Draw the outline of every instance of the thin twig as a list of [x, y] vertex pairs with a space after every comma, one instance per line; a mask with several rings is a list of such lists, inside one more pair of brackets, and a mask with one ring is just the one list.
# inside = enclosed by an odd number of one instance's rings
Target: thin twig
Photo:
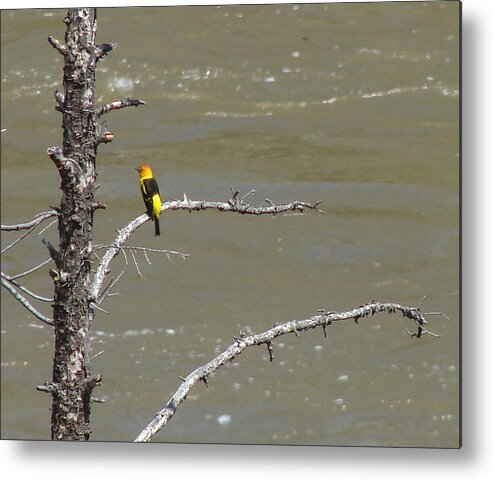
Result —
[[250, 196], [252, 196], [256, 194], [256, 190], [255, 189], [251, 189], [248, 193], [242, 196], [241, 199], [243, 201]]
[[38, 231], [38, 235], [41, 235], [49, 228], [58, 221], [56, 220], [54, 220], [51, 222], [41, 230], [40, 231], [39, 233]]
[[94, 308], [108, 315], [110, 315], [110, 313], [106, 310], [101, 307], [95, 303], [93, 303]]
[[3, 254], [18, 243], [23, 240], [23, 239], [34, 231], [35, 226], [33, 226], [25, 232], [19, 237], [11, 243], [4, 248], [2, 249], [0, 253]]
[[130, 250], [131, 255], [137, 272], [140, 277], [144, 279], [145, 278], [141, 273], [139, 269], [138, 263], [137, 261], [133, 250]]
[[380, 312], [394, 313], [399, 310], [407, 318], [413, 321], [417, 327], [415, 335], [418, 339], [424, 333], [430, 333], [425, 328], [427, 323], [422, 313], [416, 308], [408, 307], [393, 303], [383, 303], [374, 301], [346, 312], [327, 312], [323, 311], [317, 315], [303, 320], [295, 320], [276, 325], [268, 330], [261, 333], [246, 335], [241, 335], [225, 350], [205, 365], [198, 368], [184, 378], [179, 387], [163, 408], [156, 413], [154, 418], [142, 431], [135, 440], [135, 442], [146, 442], [170, 421], [178, 407], [186, 398], [189, 391], [197, 382], [202, 381], [215, 371], [241, 354], [243, 350], [251, 346], [267, 344], [269, 353], [269, 359], [273, 359], [273, 340], [279, 336], [291, 333], [297, 334], [314, 328], [328, 326], [338, 321], [351, 320], [372, 316]]
[[43, 322], [51, 326], [54, 324], [53, 320], [47, 317], [37, 310], [33, 306], [27, 299], [18, 292], [16, 290], [13, 285], [10, 284], [6, 279], [2, 277], [1, 282], [2, 286], [6, 288], [14, 297], [23, 306], [31, 313], [37, 318]]
[[[428, 335], [432, 336], [436, 338], [440, 338], [440, 335], [439, 335], [427, 330], [426, 330], [422, 332], [422, 335]], [[417, 337], [417, 333], [416, 332], [412, 332], [407, 329], [405, 329], [406, 334], [407, 334], [411, 337]]]
[[[146, 252], [164, 254], [168, 255], [170, 254], [179, 256], [185, 259], [189, 257], [189, 254], [173, 250], [167, 249], [159, 249], [146, 247], [136, 246], [120, 246], [119, 249], [123, 251], [127, 250], [132, 251], [142, 251], [146, 256]], [[95, 250], [112, 248], [115, 246], [113, 245], [98, 244], [94, 245]]]
[[97, 303], [99, 305], [103, 302], [106, 297], [111, 295], [111, 290], [114, 286], [120, 279], [123, 275], [125, 270], [122, 270], [119, 275], [115, 278], [113, 278], [101, 293]]
[[125, 249], [120, 248], [120, 249], [122, 252], [124, 256], [125, 261], [125, 265], [127, 266], [129, 265], [127, 256], [125, 250]]
[[100, 351], [94, 355], [92, 356], [91, 360], [95, 359], [96, 358], [104, 353], [104, 350], [102, 350]]
[[31, 268], [25, 271], [10, 277], [10, 280], [15, 280], [24, 276], [26, 276], [41, 268], [51, 262], [52, 260], [53, 259], [49, 258], [34, 267]]
[[441, 312], [424, 312], [426, 313], [422, 313], [426, 316], [431, 316], [436, 315], [441, 316], [447, 319], [448, 320], [450, 320], [450, 317]]
[[5, 278], [8, 281], [17, 288], [30, 296], [35, 299], [49, 303], [53, 302], [53, 298], [44, 297], [40, 295], [36, 294], [17, 282], [11, 277], [3, 272], [1, 272], [1, 277]]
[[148, 265], [152, 265], [152, 263], [149, 258], [147, 253], [148, 252], [144, 250], [143, 253]]

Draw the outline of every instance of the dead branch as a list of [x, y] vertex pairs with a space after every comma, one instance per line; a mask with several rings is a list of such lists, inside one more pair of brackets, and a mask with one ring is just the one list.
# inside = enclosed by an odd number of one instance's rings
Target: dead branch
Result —
[[6, 288], [14, 297], [23, 306], [31, 313], [37, 318], [48, 325], [53, 326], [53, 320], [47, 317], [37, 310], [33, 306], [25, 297], [21, 295], [9, 281], [2, 275], [1, 280], [2, 286]]
[[117, 100], [109, 104], [101, 105], [103, 106], [98, 107], [95, 114], [99, 117], [103, 115], [112, 111], [121, 109], [126, 107], [133, 106], [145, 105], [147, 103], [143, 100], [132, 98], [128, 98], [125, 100]]
[[33, 228], [47, 219], [59, 215], [54, 209], [49, 211], [43, 212], [36, 214], [32, 220], [28, 222], [11, 225], [1, 224], [1, 231], [16, 231]]
[[[122, 230], [119, 233], [112, 245], [95, 245], [95, 250], [102, 249], [108, 249], [100, 262], [95, 274], [90, 293], [90, 298], [96, 305], [100, 305], [103, 300], [108, 294], [107, 290], [108, 286], [100, 293], [104, 279], [109, 272], [109, 264], [114, 257], [121, 251], [124, 255], [126, 264], [129, 265], [125, 251], [130, 251], [137, 272], [140, 277], [144, 278], [140, 271], [137, 261], [135, 257], [135, 252], [140, 251], [144, 253], [148, 252], [165, 254], [169, 260], [171, 255], [177, 255], [186, 260], [189, 254], [167, 249], [159, 249], [137, 246], [126, 246], [122, 245], [134, 231], [137, 228], [148, 218], [146, 214], [139, 217], [133, 221]], [[121, 277], [123, 273], [123, 270], [114, 283], [109, 284], [110, 289]], [[143, 216], [143, 220], [140, 224], [135, 222]]]
[[427, 333], [431, 334], [426, 328], [427, 321], [418, 308], [409, 307], [394, 303], [385, 303], [373, 301], [346, 312], [327, 312], [319, 309], [319, 314], [304, 320], [295, 320], [277, 325], [261, 333], [253, 334], [246, 334], [242, 332], [228, 348], [205, 365], [196, 369], [187, 376], [183, 378], [179, 387], [163, 408], [156, 413], [154, 418], [141, 432], [134, 441], [139, 442], [147, 442], [168, 423], [175, 413], [178, 407], [185, 399], [191, 388], [199, 381], [203, 381], [207, 384], [207, 377], [218, 369], [238, 356], [247, 348], [251, 346], [267, 345], [270, 361], [273, 361], [273, 340], [279, 336], [291, 333], [298, 335], [302, 332], [319, 327], [324, 328], [337, 321], [352, 320], [356, 321], [361, 318], [372, 316], [380, 312], [394, 313], [398, 311], [405, 317], [413, 321], [417, 327], [414, 336], [418, 338]]
[[[179, 201], [176, 200], [164, 202], [161, 207], [161, 212], [168, 210], [185, 210], [190, 211], [217, 210], [221, 212], [230, 212], [242, 214], [257, 215], [274, 215], [285, 212], [292, 211], [302, 213], [306, 210], [314, 210], [324, 213], [318, 207], [320, 203], [311, 204], [306, 202], [296, 201], [286, 204], [282, 204], [276, 205], [269, 201], [267, 206], [252, 206], [245, 202], [245, 198], [255, 192], [253, 190], [243, 197], [239, 197], [239, 191], [232, 191], [232, 197], [227, 202], [213, 201], [195, 201], [191, 200], [184, 194], [183, 200]], [[99, 297], [103, 283], [109, 271], [109, 265], [114, 257], [121, 251], [125, 253], [124, 246], [125, 243], [135, 230], [150, 219], [146, 212], [133, 220], [118, 232], [117, 236], [112, 244], [108, 246], [107, 250], [100, 262], [91, 284], [89, 297], [90, 301], [99, 304]], [[184, 259], [186, 254], [168, 250], [167, 254], [171, 253], [181, 255]], [[129, 247], [130, 250], [137, 248], [135, 247]], [[148, 248], [147, 251], [153, 251]]]
[[[49, 258], [27, 270], [14, 275], [9, 275], [1, 271], [1, 285], [25, 308], [38, 319], [49, 325], [53, 326], [53, 320], [47, 317], [40, 312], [29, 302], [25, 296], [19, 292], [22, 292], [34, 299], [45, 302], [52, 302], [53, 298], [44, 297], [33, 292], [18, 282], [17, 279], [28, 275], [48, 264], [53, 259]], [[26, 238], [30, 234], [44, 221], [52, 217], [57, 217], [58, 213], [54, 210], [49, 211], [36, 214], [31, 221], [12, 225], [1, 225], [2, 231], [17, 231], [26, 230], [18, 238], [2, 249], [1, 254], [3, 254]]]
[[271, 200], [266, 199], [267, 206], [254, 206], [247, 203], [243, 200], [248, 196], [255, 192], [253, 190], [246, 195], [239, 198], [239, 191], [233, 191], [232, 196], [227, 202], [211, 201], [195, 201], [191, 200], [184, 194], [183, 200], [166, 202], [162, 205], [161, 211], [170, 210], [178, 210], [199, 211], [213, 209], [223, 212], [233, 212], [242, 214], [257, 215], [274, 215], [285, 212], [292, 211], [302, 213], [306, 210], [315, 210], [321, 213], [325, 213], [318, 208], [320, 201], [314, 204], [298, 201], [294, 201], [287, 204], [283, 204], [275, 205]]

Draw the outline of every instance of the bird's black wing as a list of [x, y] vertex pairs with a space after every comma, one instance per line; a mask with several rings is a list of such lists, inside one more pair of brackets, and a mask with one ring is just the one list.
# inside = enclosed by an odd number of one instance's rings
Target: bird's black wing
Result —
[[143, 188], [142, 189], [142, 193], [147, 212], [150, 218], [154, 218], [153, 209], [153, 201], [152, 199], [155, 194], [159, 194], [159, 190], [158, 185], [155, 179], [151, 178], [152, 179], [144, 179], [142, 183]]

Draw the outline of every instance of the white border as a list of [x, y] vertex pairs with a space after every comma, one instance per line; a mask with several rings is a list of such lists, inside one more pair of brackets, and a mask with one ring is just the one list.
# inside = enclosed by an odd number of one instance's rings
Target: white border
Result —
[[[493, 132], [491, 92], [493, 88], [492, 65], [493, 29], [492, 2], [483, 0], [463, 0], [463, 185], [463, 394], [463, 448], [459, 450], [301, 447], [262, 447], [187, 445], [76, 444], [57, 444], [50, 442], [0, 442], [0, 464], [4, 478], [22, 478], [51, 479], [66, 475], [88, 476], [95, 478], [151, 478], [157, 476], [183, 475], [187, 478], [251, 478], [255, 476], [282, 480], [316, 478], [325, 475], [343, 480], [357, 478], [385, 480], [423, 479], [487, 479], [493, 467], [491, 450], [493, 426], [492, 421], [493, 399], [490, 386], [493, 380], [492, 363], [493, 322], [487, 301], [492, 295], [492, 233], [490, 229], [493, 214], [491, 198], [493, 158], [487, 156]], [[120, 1], [86, 2], [85, 6], [120, 6], [184, 4], [263, 3], [267, 2], [148, 1], [141, 3]], [[0, 8], [63, 8], [80, 5], [76, 2], [45, 1], [41, 3], [6, 0]]]

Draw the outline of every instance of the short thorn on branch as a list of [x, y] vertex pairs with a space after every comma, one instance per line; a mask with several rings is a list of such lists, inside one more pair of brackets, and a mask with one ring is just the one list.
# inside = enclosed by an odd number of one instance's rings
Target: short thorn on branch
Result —
[[103, 209], [103, 210], [107, 208], [107, 205], [100, 202], [94, 202], [91, 206], [93, 211], [95, 211], [99, 209]]
[[[231, 185], [230, 187], [231, 195], [231, 199], [227, 202], [233, 204], [236, 202], [236, 201], [239, 195], [239, 190], [235, 190]], [[185, 195], [184, 193], [184, 197], [185, 199]]]
[[323, 202], [319, 201], [317, 202], [313, 205], [313, 209], [317, 210], [319, 213], [326, 214], [326, 212], [325, 211], [318, 208], [318, 206]]
[[117, 43], [105, 43], [97, 45], [96, 44], [95, 50], [96, 60], [99, 60], [105, 56], [117, 47]]
[[60, 147], [50, 147], [47, 149], [47, 153], [51, 159], [55, 164], [60, 173], [64, 177], [75, 177], [74, 168], [78, 170], [79, 174], [83, 172], [79, 164], [73, 160], [64, 156]]
[[103, 384], [102, 383], [103, 378], [101, 374], [96, 374], [98, 375], [92, 375], [85, 379], [84, 382], [84, 386], [85, 394], [89, 396], [94, 388]]
[[57, 263], [59, 258], [59, 253], [57, 249], [45, 238], [43, 238], [41, 242], [45, 245], [49, 252], [51, 258]]
[[44, 384], [40, 385], [37, 386], [36, 389], [41, 392], [53, 394], [59, 391], [59, 385], [52, 382], [45, 382]]
[[67, 54], [67, 47], [60, 42], [60, 41], [56, 39], [52, 36], [48, 36], [48, 40], [51, 46], [57, 50], [62, 56], [66, 56]]
[[55, 90], [54, 95], [54, 97], [58, 105], [54, 108], [58, 111], [64, 113], [65, 111], [65, 99], [64, 94], [59, 91], [60, 90]]
[[328, 336], [326, 330], [326, 325], [324, 325], [326, 324], [322, 325], [322, 328], [324, 336], [326, 339]]
[[60, 171], [64, 166], [66, 160], [65, 159], [62, 152], [61, 148], [57, 147], [50, 147], [47, 149], [47, 153], [51, 159], [55, 164]]
[[115, 138], [115, 137], [114, 133], [108, 131], [103, 134], [96, 140], [96, 145], [103, 144], [111, 143]]
[[90, 400], [93, 403], [99, 403], [101, 404], [106, 403], [106, 400], [102, 398], [96, 397], [92, 397], [91, 395]]

